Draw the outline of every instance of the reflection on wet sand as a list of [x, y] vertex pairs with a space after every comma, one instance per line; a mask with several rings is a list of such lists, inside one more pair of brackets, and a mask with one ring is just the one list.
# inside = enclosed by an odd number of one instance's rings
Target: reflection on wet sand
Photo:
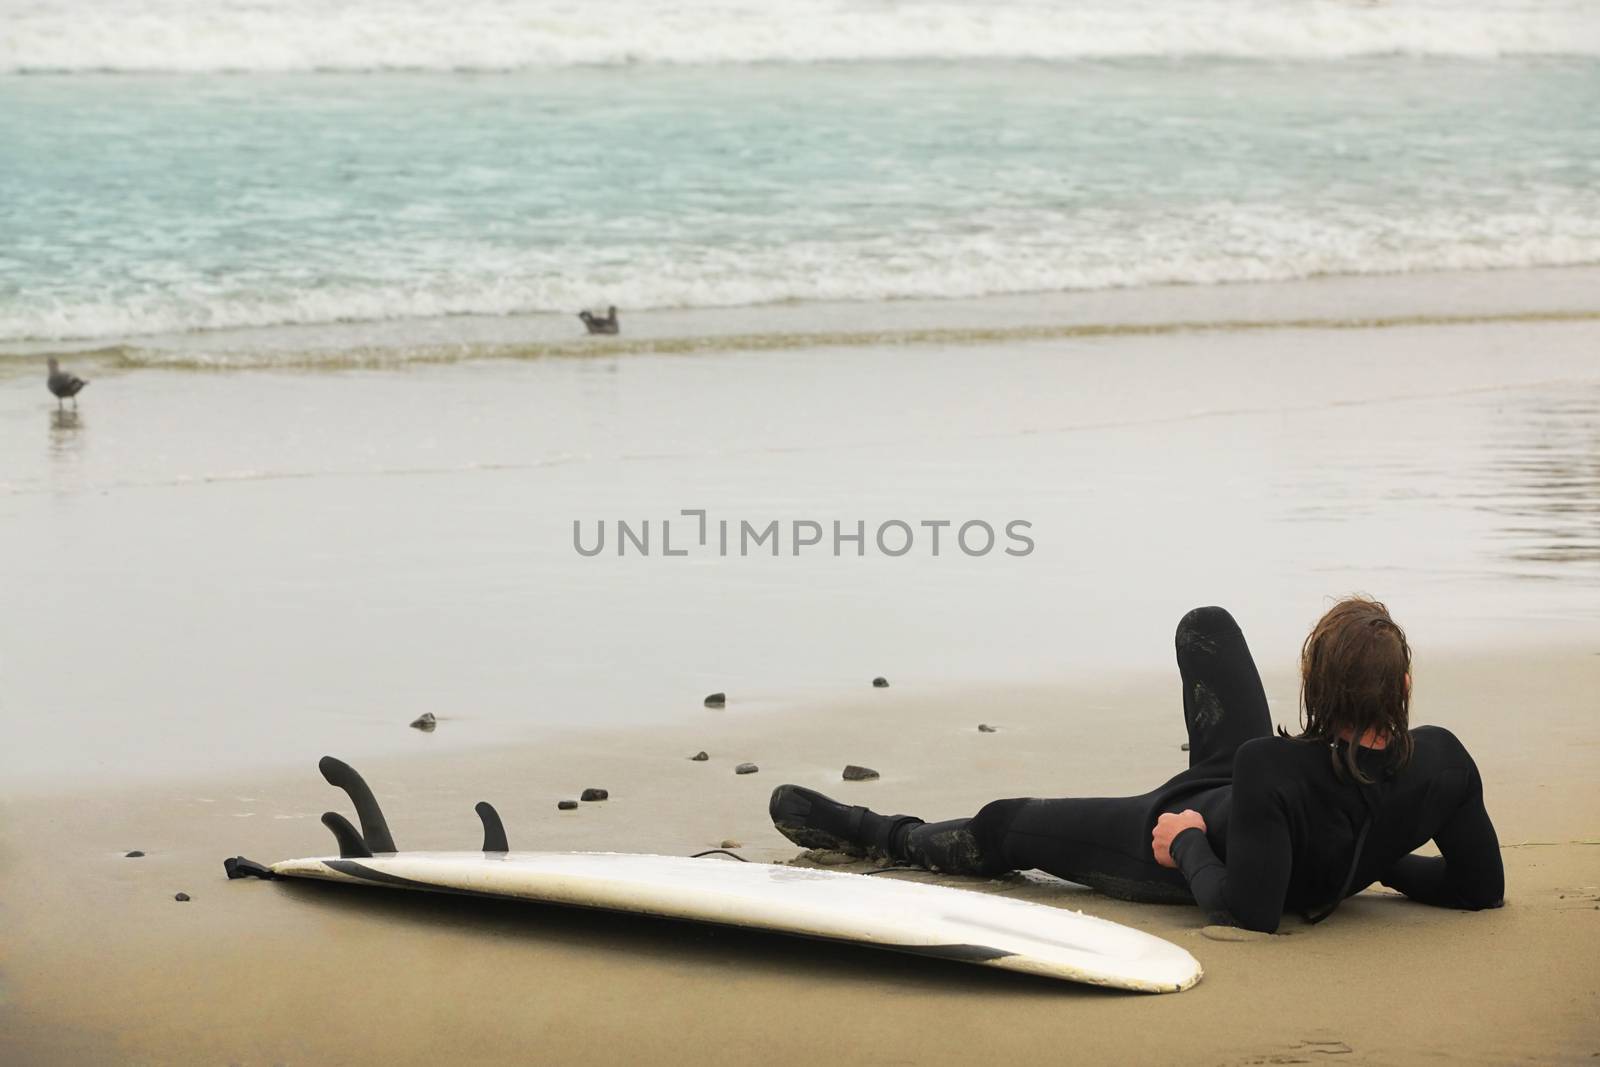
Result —
[[1600, 387], [1584, 384], [1562, 395], [1543, 393], [1529, 399], [1528, 405], [1503, 410], [1507, 420], [1503, 436], [1495, 444], [1490, 470], [1506, 484], [1503, 495], [1483, 507], [1511, 521], [1499, 528], [1509, 538], [1508, 557], [1524, 561], [1590, 565], [1600, 563]]
[[50, 416], [49, 449], [52, 460], [71, 460], [81, 455], [86, 439], [82, 431], [85, 425], [79, 412], [75, 410], [66, 409], [51, 411]]

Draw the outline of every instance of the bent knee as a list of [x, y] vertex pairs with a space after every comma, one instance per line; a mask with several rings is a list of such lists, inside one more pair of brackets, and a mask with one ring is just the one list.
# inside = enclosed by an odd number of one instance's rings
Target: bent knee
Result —
[[1030, 802], [1027, 798], [997, 800], [986, 804], [970, 821], [967, 828], [976, 840], [984, 867], [995, 870], [1010, 869], [1007, 863], [1005, 844], [1006, 837], [1022, 808]]
[[1180, 619], [1175, 634], [1175, 647], [1179, 653], [1215, 651], [1216, 637], [1239, 632], [1239, 627], [1230, 613], [1224, 608], [1217, 606], [1203, 606], [1191, 610]]
[[972, 819], [970, 825], [974, 832], [996, 832], [1003, 833], [1008, 830], [1022, 806], [1028, 803], [1028, 798], [994, 800], [984, 806]]

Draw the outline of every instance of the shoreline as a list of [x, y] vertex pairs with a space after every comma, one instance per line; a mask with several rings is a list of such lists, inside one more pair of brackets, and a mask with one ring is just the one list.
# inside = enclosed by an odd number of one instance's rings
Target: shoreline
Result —
[[[1405, 1062], [1430, 1053], [1468, 1062], [1583, 1060], [1600, 1040], [1600, 1000], [1588, 964], [1600, 949], [1600, 805], [1587, 756], [1600, 741], [1587, 704], [1600, 682], [1600, 652], [1580, 647], [1418, 656], [1416, 722], [1440, 722], [1461, 736], [1480, 764], [1509, 871], [1507, 908], [1473, 915], [1403, 904], [1389, 891], [1368, 891], [1317, 928], [1291, 918], [1269, 943], [1211, 941], [1193, 908], [1123, 904], [1038, 875], [986, 881], [917, 876], [1077, 908], [1163, 936], [1194, 952], [1208, 972], [1196, 990], [1164, 998], [1117, 997], [862, 950], [633, 918], [329, 888], [329, 892], [223, 879], [220, 859], [240, 853], [264, 862], [328, 850], [315, 813], [346, 804], [311, 768], [195, 787], [176, 784], [5, 800], [0, 885], [10, 935], [0, 961], [0, 1048], [27, 1062], [279, 1061], [354, 1062], [380, 1054], [401, 1063], [464, 1052], [505, 1063], [537, 1046], [551, 1059], [573, 1059], [599, 1038], [644, 1060], [695, 1054], [712, 1063], [739, 1060], [755, 1042], [780, 1063], [814, 1058], [813, 1042], [781, 1039], [799, 1018], [847, 1063], [880, 1059], [885, 1041], [915, 1061], [967, 1060], [933, 1019], [978, 1012], [987, 1049], [1037, 1055], [1062, 1043], [1106, 1063], [1181, 1056], [1197, 1062], [1244, 1063], [1341, 1044], [1370, 1062]], [[762, 714], [706, 710], [697, 722], [548, 738], [498, 750], [367, 760], [345, 751], [382, 799], [401, 848], [470, 848], [477, 832], [472, 803], [489, 798], [504, 815], [512, 847], [689, 853], [737, 838], [747, 859], [785, 862], [799, 853], [766, 823], [765, 795], [781, 781], [797, 781], [876, 808], [947, 818], [1001, 795], [1111, 795], [1147, 788], [1183, 765], [1174, 671], [1126, 671], [1076, 683], [949, 690], [908, 683]], [[1292, 722], [1294, 678], [1269, 661], [1264, 677], [1276, 722]], [[612, 799], [558, 814], [554, 800], [587, 786], [609, 787]], [[880, 781], [839, 783], [846, 761], [878, 768]], [[648, 990], [671, 981], [694, 995], [652, 1002]], [[1135, 1053], [1120, 1032], [1137, 1019], [1150, 1028]], [[1306, 995], [1307, 980], [1339, 987], [1336, 1003]], [[1418, 1030], [1417, 1018], [1452, 1018], [1450, 1032]], [[354, 1017], [384, 1020], [377, 1033], [337, 1023]], [[848, 1009], [871, 989], [872, 1019]], [[761, 772], [737, 777], [731, 767], [748, 758]], [[1469, 996], [1473, 1013], [1448, 1012]]]
[[277, 324], [137, 335], [51, 340], [0, 340], [0, 378], [32, 372], [34, 362], [52, 354], [115, 373], [145, 369], [237, 370], [390, 369], [472, 361], [754, 352], [810, 348], [937, 345], [975, 346], [1038, 341], [1265, 331], [1376, 329], [1434, 326], [1589, 322], [1600, 318], [1600, 264], [1376, 274], [1346, 274], [1264, 281], [1170, 284], [943, 298], [802, 302], [703, 308], [623, 309], [627, 327], [620, 338], [585, 337], [569, 312], [540, 312]]

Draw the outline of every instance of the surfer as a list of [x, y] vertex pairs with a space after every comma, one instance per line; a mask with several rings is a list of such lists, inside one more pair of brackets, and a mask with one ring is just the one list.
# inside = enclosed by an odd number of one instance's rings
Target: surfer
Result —
[[[1198, 904], [1214, 921], [1273, 933], [1287, 910], [1319, 922], [1345, 899], [1377, 881], [1425, 904], [1471, 910], [1501, 906], [1505, 881], [1496, 833], [1483, 804], [1481, 777], [1470, 755], [1452, 733], [1435, 725], [1409, 729], [1411, 652], [1404, 633], [1381, 602], [1354, 596], [1336, 603], [1315, 626], [1301, 648], [1301, 731], [1273, 736], [1265, 693], [1244, 637], [1231, 615], [1220, 607], [1201, 607], [1185, 615], [1177, 627], [1176, 647], [1189, 743], [1189, 768], [1152, 792], [1125, 798], [1007, 799], [991, 802], [971, 818], [932, 823], [907, 815], [885, 816], [794, 785], [782, 785], [771, 795], [770, 814], [779, 831], [798, 845], [876, 856], [949, 873], [984, 875], [1036, 868], [1129, 901]], [[1411, 854], [1431, 838], [1441, 856]]]

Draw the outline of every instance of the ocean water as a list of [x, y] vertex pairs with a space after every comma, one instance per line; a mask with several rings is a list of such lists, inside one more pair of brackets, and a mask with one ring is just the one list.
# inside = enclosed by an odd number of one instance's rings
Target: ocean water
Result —
[[196, 5], [169, 0], [0, 0], [0, 352], [126, 343], [220, 329], [534, 315], [616, 304], [628, 311], [923, 299], [1370, 274], [1600, 264], [1600, 9], [1586, 0], [1467, 0], [910, 3], [725, 0], [719, 3], [310, 3], [306, 0]]
[[[734, 693], [729, 713], [831, 699], [882, 673], [900, 690], [1168, 669], [1173, 620], [1199, 602], [1234, 607], [1268, 669], [1285, 670], [1327, 596], [1361, 589], [1388, 598], [1425, 656], [1512, 643], [1591, 644], [1600, 608], [1600, 381], [1600, 9], [1593, 0], [1000, 0], [991, 3], [762, 0], [417, 3], [413, 0], [0, 0], [0, 713], [10, 725], [0, 782], [46, 786], [385, 755], [550, 738], [553, 729], [703, 716], [705, 692]], [[731, 522], [1030, 521], [1032, 555], [580, 556], [573, 523], [657, 522], [697, 508]], [[93, 381], [77, 409], [56, 410], [39, 363], [55, 350]], [[621, 338], [585, 338], [573, 311], [619, 305]], [[433, 736], [405, 728], [424, 711], [443, 720]]]

